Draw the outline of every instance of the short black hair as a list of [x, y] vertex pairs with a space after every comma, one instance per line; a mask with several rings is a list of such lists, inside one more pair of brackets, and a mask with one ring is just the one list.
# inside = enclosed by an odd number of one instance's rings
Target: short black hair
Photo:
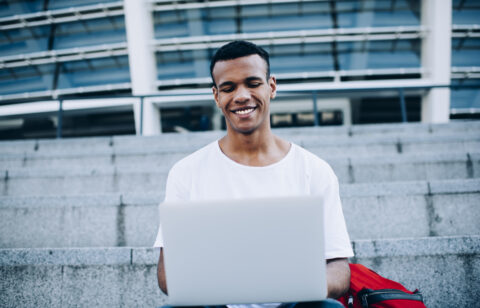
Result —
[[242, 57], [256, 54], [260, 56], [266, 63], [267, 67], [266, 78], [268, 80], [270, 76], [270, 70], [269, 55], [267, 51], [251, 42], [241, 40], [237, 40], [231, 42], [224, 45], [219, 49], [216, 52], [211, 60], [210, 67], [210, 73], [214, 86], [216, 86], [213, 74], [213, 70], [216, 62], [221, 61], [231, 60]]

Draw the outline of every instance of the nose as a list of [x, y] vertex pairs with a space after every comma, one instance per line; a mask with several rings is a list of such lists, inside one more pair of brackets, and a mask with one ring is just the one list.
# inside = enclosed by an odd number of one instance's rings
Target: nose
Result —
[[248, 102], [251, 98], [251, 94], [248, 88], [244, 87], [245, 86], [241, 86], [239, 87], [238, 87], [236, 92], [235, 93], [234, 102], [240, 104], [242, 104]]

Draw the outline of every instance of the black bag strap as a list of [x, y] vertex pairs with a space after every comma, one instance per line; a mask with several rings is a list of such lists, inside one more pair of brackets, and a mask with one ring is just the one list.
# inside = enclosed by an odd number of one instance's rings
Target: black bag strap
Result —
[[371, 305], [380, 302], [388, 300], [411, 300], [423, 302], [423, 297], [421, 293], [417, 290], [412, 294], [404, 292], [400, 290], [394, 289], [384, 289], [378, 290], [364, 289], [357, 293], [363, 308], [367, 308]]

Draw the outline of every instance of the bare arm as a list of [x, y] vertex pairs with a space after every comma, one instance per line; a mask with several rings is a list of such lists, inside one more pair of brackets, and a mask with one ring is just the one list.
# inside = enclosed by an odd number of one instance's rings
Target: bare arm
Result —
[[348, 260], [345, 258], [339, 258], [335, 259], [331, 259], [327, 260], [327, 278], [328, 298], [337, 298], [341, 296], [347, 292], [350, 286], [350, 269], [348, 265]]
[[163, 248], [160, 248], [160, 253], [157, 270], [157, 275], [159, 288], [166, 294], [168, 294], [167, 286], [166, 282], [165, 269], [164, 265]]

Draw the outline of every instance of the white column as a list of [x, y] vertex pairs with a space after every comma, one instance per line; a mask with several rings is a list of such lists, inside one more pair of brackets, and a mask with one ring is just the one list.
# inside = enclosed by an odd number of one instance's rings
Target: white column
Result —
[[[127, 39], [129, 64], [130, 73], [133, 95], [148, 95], [153, 94], [158, 91], [156, 85], [157, 77], [156, 60], [154, 51], [151, 43], [154, 38], [154, 29], [153, 18], [151, 10], [151, 5], [148, 0], [124, 0], [124, 9]], [[142, 131], [143, 135], [153, 135], [161, 133], [160, 116], [159, 109], [148, 99], [144, 100], [143, 112]], [[140, 131], [140, 124], [136, 122], [140, 121], [140, 104], [134, 104], [134, 110], [137, 133], [138, 135]]]
[[[451, 64], [451, 34], [452, 12], [452, 0], [422, 0], [421, 13], [421, 23], [426, 29], [426, 36], [422, 39], [421, 62], [422, 67], [425, 71], [423, 78], [428, 79], [436, 84], [450, 84]], [[422, 99], [422, 122], [431, 123], [443, 123], [449, 121], [450, 107], [450, 88], [434, 88], [427, 93]]]

